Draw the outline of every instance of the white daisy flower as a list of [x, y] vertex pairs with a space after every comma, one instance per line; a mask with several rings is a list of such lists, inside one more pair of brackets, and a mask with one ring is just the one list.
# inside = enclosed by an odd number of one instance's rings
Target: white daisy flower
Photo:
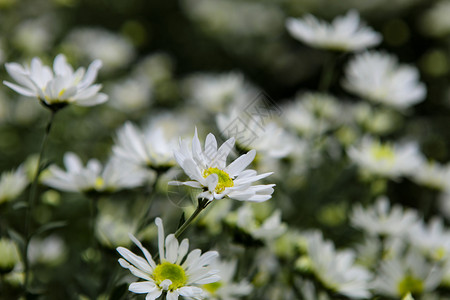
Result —
[[419, 72], [415, 67], [407, 65], [399, 65], [396, 57], [382, 52], [369, 51], [358, 55], [349, 62], [345, 70], [345, 78], [342, 83], [345, 89], [363, 98], [377, 103], [381, 103], [399, 110], [403, 110], [424, 100], [426, 95], [426, 86], [419, 81]]
[[391, 207], [388, 197], [379, 197], [376, 201], [373, 206], [364, 209], [359, 203], [354, 206], [350, 217], [352, 225], [363, 230], [372, 235], [384, 235], [399, 236], [406, 235], [409, 229], [420, 221], [416, 211], [409, 209], [405, 209], [399, 205], [395, 205]]
[[419, 295], [423, 293], [432, 291], [438, 286], [442, 279], [443, 275], [443, 270], [435, 264], [428, 263], [422, 255], [410, 250], [406, 255], [400, 255], [391, 260], [383, 261], [381, 264], [379, 273], [373, 283], [373, 286], [376, 292], [384, 295], [396, 298], [405, 296], [409, 293], [415, 295]]
[[93, 83], [102, 64], [100, 60], [93, 61], [88, 68], [86, 72], [83, 66], [75, 71], [67, 62], [66, 58], [63, 54], [59, 54], [55, 58], [52, 71], [50, 67], [43, 65], [41, 60], [36, 57], [32, 59], [30, 66], [23, 66], [17, 63], [6, 63], [5, 68], [9, 74], [18, 84], [5, 81], [3, 83], [18, 93], [25, 96], [38, 98], [43, 105], [53, 110], [61, 108], [68, 104], [73, 103], [82, 106], [91, 106], [103, 103], [108, 99], [107, 95], [99, 92], [101, 85]]
[[167, 138], [162, 127], [154, 124], [150, 123], [142, 130], [130, 122], [126, 122], [117, 132], [117, 137], [115, 145], [113, 147], [113, 153], [118, 157], [122, 159], [138, 166], [158, 168], [161, 167], [169, 167], [174, 165], [175, 161], [173, 157], [173, 151], [176, 147], [177, 143], [175, 138]]
[[174, 152], [175, 158], [178, 163], [185, 172], [192, 180], [184, 182], [174, 181], [168, 183], [172, 185], [185, 185], [203, 189], [203, 192], [198, 195], [199, 198], [205, 198], [210, 201], [227, 197], [237, 200], [244, 201], [261, 202], [270, 199], [273, 192], [275, 184], [257, 185], [252, 185], [252, 183], [268, 176], [273, 172], [264, 173], [258, 175], [255, 170], [245, 170], [255, 158], [256, 150], [251, 150], [247, 153], [242, 155], [227, 166], [226, 161], [227, 157], [232, 150], [234, 145], [234, 138], [231, 138], [226, 141], [218, 148], [215, 136], [211, 133], [207, 135], [203, 151], [197, 133], [197, 129], [195, 129], [195, 134], [192, 141], [192, 146], [190, 149], [186, 140], [180, 141], [180, 149]]
[[232, 260], [230, 261], [221, 261], [217, 262], [214, 266], [220, 271], [219, 273], [221, 278], [219, 281], [203, 285], [202, 287], [205, 292], [205, 298], [215, 300], [235, 300], [241, 297], [249, 295], [254, 287], [250, 283], [245, 280], [236, 283], [233, 279], [235, 276], [237, 264], [237, 260]]
[[419, 150], [419, 145], [415, 142], [411, 142], [400, 144], [395, 144], [387, 142], [384, 143], [369, 136], [366, 136], [361, 139], [360, 143], [354, 146], [350, 147], [347, 151], [349, 157], [354, 163], [358, 165], [363, 173], [389, 178], [394, 180], [405, 175], [410, 175], [418, 169], [422, 160], [422, 156]]
[[94, 191], [97, 192], [113, 192], [120, 189], [129, 188], [133, 188], [142, 185], [149, 175], [145, 170], [139, 169], [113, 157], [108, 161], [104, 167], [97, 159], [90, 159], [85, 168], [79, 157], [73, 153], [69, 152], [64, 155], [64, 162], [67, 172], [55, 165], [50, 166], [46, 174], [43, 174], [43, 183], [53, 188], [69, 192], [81, 192], [86, 193]]
[[0, 178], [0, 204], [14, 199], [20, 195], [26, 187], [28, 185], [29, 181], [26, 175], [25, 169], [23, 166], [19, 166], [15, 171], [11, 171], [3, 172]]
[[370, 47], [378, 45], [382, 39], [381, 35], [370, 28], [362, 24], [360, 18], [359, 13], [355, 10], [351, 10], [346, 15], [335, 18], [330, 24], [318, 19], [311, 15], [307, 15], [302, 18], [288, 18], [286, 25], [288, 31], [293, 37], [313, 47], [342, 51], [358, 51]]
[[167, 294], [167, 300], [176, 300], [179, 296], [188, 297], [192, 297], [196, 299], [203, 299], [205, 292], [201, 286], [205, 284], [210, 284], [218, 281], [221, 278], [217, 275], [218, 271], [213, 266], [218, 254], [216, 251], [209, 251], [201, 255], [201, 250], [195, 249], [188, 254], [189, 243], [188, 239], [184, 239], [180, 244], [173, 234], [169, 234], [164, 243], [164, 230], [161, 218], [156, 218], [155, 222], [158, 228], [158, 242], [160, 263], [156, 264], [151, 255], [134, 236], [130, 235], [131, 240], [138, 246], [145, 256], [145, 259], [122, 247], [116, 249], [123, 258], [119, 258], [119, 264], [124, 268], [128, 269], [134, 275], [145, 281], [135, 282], [130, 284], [129, 289], [131, 292], [139, 294], [146, 294], [146, 300], [154, 300], [161, 296], [163, 292]]
[[444, 227], [444, 223], [442, 218], [435, 217], [430, 220], [427, 226], [423, 221], [417, 223], [409, 229], [408, 234], [411, 244], [422, 251], [422, 253], [433, 259], [437, 261], [448, 258], [450, 253], [450, 231]]
[[448, 189], [450, 181], [450, 165], [443, 165], [438, 162], [429, 160], [423, 159], [418, 169], [420, 171], [412, 173], [412, 180], [421, 185], [436, 189], [437, 190], [444, 190]]
[[361, 266], [355, 264], [356, 254], [351, 250], [344, 250], [336, 251], [334, 244], [330, 241], [324, 240], [320, 232], [314, 232], [306, 237], [307, 241], [307, 250], [309, 261], [309, 265], [312, 271], [325, 287], [335, 292], [346, 296], [350, 298], [367, 298], [370, 296], [369, 289], [369, 282], [372, 276], [368, 270]]

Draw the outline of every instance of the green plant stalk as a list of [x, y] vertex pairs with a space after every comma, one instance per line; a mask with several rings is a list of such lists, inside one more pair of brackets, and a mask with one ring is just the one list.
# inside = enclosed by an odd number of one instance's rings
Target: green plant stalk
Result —
[[28, 289], [30, 270], [30, 266], [28, 258], [28, 251], [29, 245], [32, 235], [30, 232], [30, 227], [33, 207], [36, 200], [37, 188], [39, 176], [41, 172], [41, 163], [43, 156], [44, 151], [52, 126], [55, 115], [57, 111], [52, 110], [51, 113], [50, 118], [47, 124], [43, 139], [41, 145], [39, 154], [35, 173], [30, 190], [27, 208], [26, 207], [25, 228], [25, 246], [22, 253], [23, 257], [24, 265], [25, 269], [24, 288], [26, 292]]
[[174, 235], [175, 235], [175, 238], [178, 238], [191, 224], [194, 220], [200, 213], [200, 212], [208, 206], [211, 201], [209, 201], [206, 199], [200, 199], [199, 197], [198, 201], [198, 205], [196, 209], [191, 216], [190, 216], [188, 220], [186, 220], [180, 228], [178, 228]]

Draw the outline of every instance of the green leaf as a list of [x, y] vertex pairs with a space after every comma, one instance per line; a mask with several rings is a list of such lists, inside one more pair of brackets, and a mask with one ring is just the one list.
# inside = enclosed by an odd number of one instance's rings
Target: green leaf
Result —
[[51, 230], [63, 227], [67, 225], [67, 221], [54, 221], [56, 222], [51, 222], [43, 225], [36, 230], [33, 234], [34, 235], [38, 235]]
[[22, 254], [25, 248], [25, 239], [21, 234], [16, 231], [12, 229], [8, 229], [8, 234], [12, 240], [14, 240], [17, 244], [21, 252]]

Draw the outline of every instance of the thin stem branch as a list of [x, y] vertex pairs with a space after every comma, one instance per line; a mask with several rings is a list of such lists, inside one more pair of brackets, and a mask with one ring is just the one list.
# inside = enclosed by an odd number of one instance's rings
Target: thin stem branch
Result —
[[29, 245], [32, 235], [30, 231], [32, 212], [36, 199], [37, 189], [39, 176], [42, 170], [41, 163], [45, 147], [50, 133], [55, 115], [57, 111], [51, 111], [51, 115], [47, 124], [43, 139], [41, 145], [39, 154], [35, 173], [30, 190], [27, 208], [26, 207], [25, 228], [25, 246], [23, 250], [23, 259], [25, 266], [25, 274], [24, 285], [25, 291], [27, 291], [29, 282], [30, 268], [28, 257], [28, 251]]
[[181, 227], [175, 232], [175, 238], [177, 238], [190, 226], [193, 221], [200, 213], [203, 209], [205, 209], [210, 202], [206, 199], [198, 199], [198, 205], [196, 209], [193, 213], [189, 218], [189, 219], [185, 221]]

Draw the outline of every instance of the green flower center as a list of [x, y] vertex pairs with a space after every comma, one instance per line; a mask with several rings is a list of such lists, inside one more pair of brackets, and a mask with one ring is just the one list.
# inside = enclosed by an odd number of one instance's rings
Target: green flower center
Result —
[[423, 293], [424, 285], [422, 280], [411, 275], [406, 275], [398, 284], [397, 289], [400, 294], [400, 295], [404, 296], [408, 294], [409, 293], [415, 294], [419, 294]]
[[223, 285], [221, 281], [216, 281], [218, 282], [208, 283], [210, 284], [205, 284], [202, 286], [205, 290], [214, 295], [217, 290]]
[[395, 155], [393, 148], [388, 144], [381, 144], [379, 145], [374, 145], [372, 149], [372, 153], [375, 159], [378, 161], [384, 160], [393, 162]]
[[167, 262], [164, 262], [158, 265], [157, 265], [152, 274], [154, 280], [159, 286], [164, 280], [168, 279], [173, 283], [169, 286], [169, 290], [172, 291], [177, 289], [186, 285], [187, 279], [186, 273], [182, 267], [176, 264], [171, 263]]
[[203, 177], [205, 178], [212, 174], [216, 174], [218, 177], [218, 183], [215, 189], [216, 194], [217, 193], [221, 193], [228, 187], [233, 187], [234, 183], [229, 174], [224, 171], [217, 168], [209, 168], [203, 171]]

